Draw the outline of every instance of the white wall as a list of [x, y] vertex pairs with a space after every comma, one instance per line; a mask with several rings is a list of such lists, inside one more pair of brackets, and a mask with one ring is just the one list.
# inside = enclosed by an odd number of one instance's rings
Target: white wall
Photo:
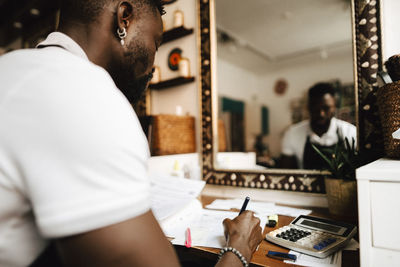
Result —
[[165, 9], [167, 13], [163, 16], [165, 30], [170, 30], [173, 26], [173, 15], [174, 11], [179, 10], [183, 11], [184, 15], [184, 24], [186, 28], [193, 28], [195, 33], [162, 45], [157, 53], [155, 61], [155, 65], [160, 67], [162, 81], [180, 76], [178, 71], [173, 71], [168, 68], [168, 56], [171, 50], [175, 48], [183, 49], [182, 56], [189, 59], [192, 76], [195, 76], [196, 82], [175, 87], [151, 91], [151, 114], [174, 114], [178, 105], [182, 107], [183, 114], [188, 114], [199, 118], [198, 75], [198, 70], [197, 57], [198, 53], [197, 42], [197, 23], [196, 0], [181, 0], [169, 5], [165, 5]]
[[259, 103], [253, 99], [258, 94], [259, 90], [257, 87], [259, 78], [255, 74], [240, 67], [241, 66], [234, 65], [222, 59], [218, 58], [217, 63], [217, 87], [218, 95], [245, 102], [245, 134], [246, 138], [245, 142], [246, 150], [249, 151], [253, 150], [254, 140], [255, 135], [261, 133], [261, 116], [260, 111], [261, 107]]
[[400, 9], [400, 0], [382, 0], [382, 24], [383, 46], [383, 50], [384, 60], [386, 60], [391, 56], [400, 53], [400, 33], [399, 29], [400, 21], [400, 17], [398, 13]]

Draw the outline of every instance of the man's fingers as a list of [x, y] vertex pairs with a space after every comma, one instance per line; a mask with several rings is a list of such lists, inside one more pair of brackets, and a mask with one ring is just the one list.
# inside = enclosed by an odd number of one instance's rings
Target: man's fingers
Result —
[[250, 217], [254, 216], [254, 212], [252, 211], [247, 210], [243, 211], [241, 215], [248, 217]]
[[227, 218], [226, 217], [223, 221], [223, 225], [226, 227], [231, 225], [232, 222], [233, 221]]
[[231, 227], [232, 221], [230, 219], [226, 218], [227, 219], [224, 219], [223, 223], [224, 231], [224, 235], [226, 240], [228, 239], [228, 235], [229, 231], [228, 229]]
[[250, 211], [245, 211], [239, 216], [243, 216], [242, 215], [247, 219], [251, 220], [251, 223], [254, 225], [260, 224], [260, 219], [258, 217], [254, 216], [255, 214], [254, 212]]

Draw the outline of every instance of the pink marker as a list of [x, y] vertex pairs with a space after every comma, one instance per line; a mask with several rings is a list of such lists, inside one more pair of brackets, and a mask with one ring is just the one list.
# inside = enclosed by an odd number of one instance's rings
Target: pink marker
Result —
[[187, 228], [185, 235], [186, 235], [185, 246], [188, 248], [190, 248], [192, 245], [191, 235], [190, 228]]

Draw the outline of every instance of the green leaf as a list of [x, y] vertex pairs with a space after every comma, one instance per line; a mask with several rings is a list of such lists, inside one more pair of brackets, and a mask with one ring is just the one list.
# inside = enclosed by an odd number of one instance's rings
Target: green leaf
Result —
[[[318, 154], [328, 165], [328, 170], [336, 177], [334, 178], [349, 180], [355, 180], [355, 169], [361, 166], [362, 161], [356, 147], [356, 142], [354, 138], [352, 138], [351, 143], [347, 137], [343, 138], [345, 139], [341, 139], [336, 144], [333, 149], [323, 149], [325, 148], [318, 149], [315, 145], [311, 144], [313, 148]], [[330, 159], [328, 153], [331, 153], [332, 157]]]
[[334, 162], [333, 162], [326, 157], [327, 156], [323, 154], [315, 145], [311, 144], [313, 148], [322, 158], [329, 166], [331, 168], [330, 171], [333, 172], [335, 171]]

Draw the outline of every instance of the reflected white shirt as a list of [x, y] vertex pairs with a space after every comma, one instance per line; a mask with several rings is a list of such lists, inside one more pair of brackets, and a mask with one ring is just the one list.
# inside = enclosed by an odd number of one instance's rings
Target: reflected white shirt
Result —
[[332, 118], [328, 131], [321, 136], [319, 136], [312, 131], [309, 120], [306, 120], [291, 126], [285, 133], [282, 142], [282, 154], [288, 156], [295, 156], [298, 164], [299, 168], [303, 168], [303, 157], [305, 144], [308, 136], [310, 136], [310, 142], [321, 145], [326, 146], [330, 146], [336, 144], [338, 141], [338, 130], [340, 136], [344, 138], [347, 137], [351, 143], [352, 138], [356, 139], [356, 127], [350, 123], [340, 120], [336, 118]]

